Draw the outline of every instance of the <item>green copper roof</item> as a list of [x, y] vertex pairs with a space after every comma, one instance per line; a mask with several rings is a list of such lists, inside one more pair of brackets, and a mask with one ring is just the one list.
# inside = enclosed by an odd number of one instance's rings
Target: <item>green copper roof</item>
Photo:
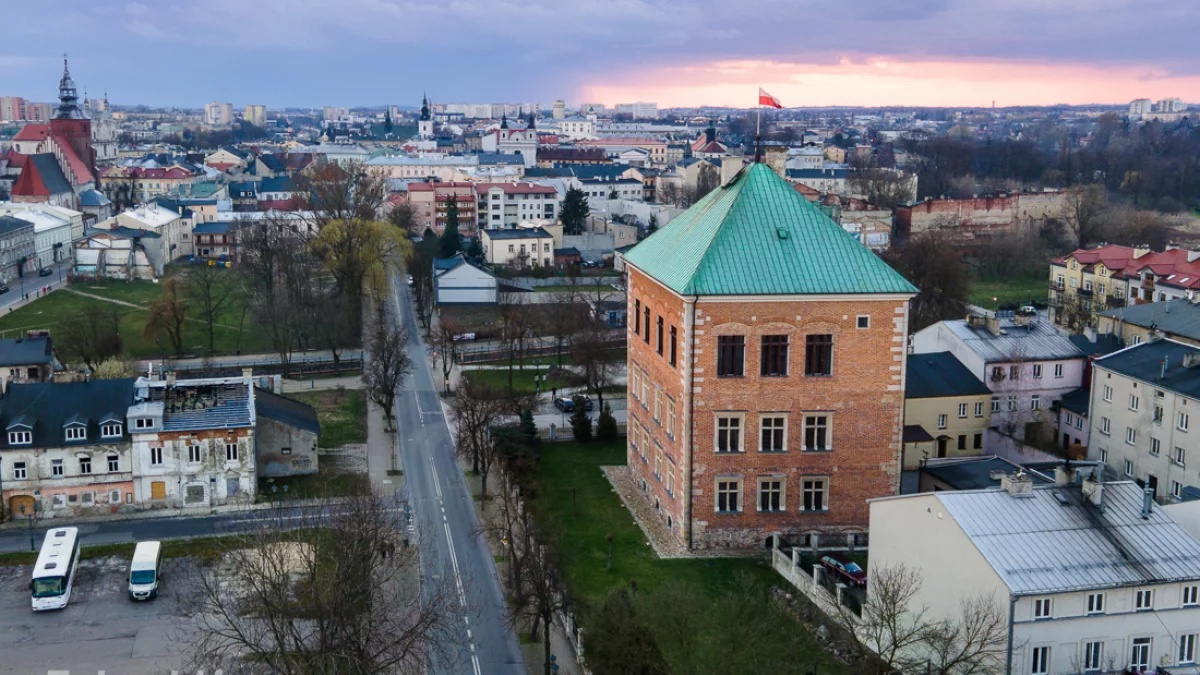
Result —
[[825, 215], [767, 165], [756, 163], [744, 168], [730, 183], [717, 189], [630, 250], [625, 257], [627, 261], [676, 292], [685, 295], [852, 294], [917, 293], [917, 289], [861, 243]]

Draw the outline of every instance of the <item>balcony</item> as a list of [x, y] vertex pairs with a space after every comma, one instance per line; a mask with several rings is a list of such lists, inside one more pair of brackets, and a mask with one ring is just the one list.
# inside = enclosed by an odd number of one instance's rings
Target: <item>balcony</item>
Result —
[[1114, 296], [1110, 295], [1105, 297], [1104, 305], [1108, 309], [1113, 309], [1126, 306], [1126, 299], [1121, 296]]
[[1082, 298], [1089, 298], [1093, 297], [1094, 293], [1093, 289], [1077, 288], [1077, 294]]

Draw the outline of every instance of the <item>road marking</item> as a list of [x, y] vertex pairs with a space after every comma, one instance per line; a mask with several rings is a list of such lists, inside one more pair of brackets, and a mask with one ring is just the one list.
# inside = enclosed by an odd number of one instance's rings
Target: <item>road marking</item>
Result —
[[475, 675], [482, 675], [482, 673], [478, 657], [475, 653], [475, 648], [474, 644], [471, 644], [472, 658], [473, 667]]
[[462, 584], [459, 566], [457, 560], [455, 549], [452, 541], [450, 529], [448, 523], [444, 523], [444, 528], [447, 539], [447, 543], [452, 565], [455, 577], [455, 581], [461, 605], [466, 607], [466, 601], [464, 589]]
[[442, 498], [442, 494], [440, 486], [440, 481], [436, 467], [433, 461], [432, 457], [430, 457], [430, 463], [432, 472], [434, 479], [434, 484], [436, 496], [440, 501]]

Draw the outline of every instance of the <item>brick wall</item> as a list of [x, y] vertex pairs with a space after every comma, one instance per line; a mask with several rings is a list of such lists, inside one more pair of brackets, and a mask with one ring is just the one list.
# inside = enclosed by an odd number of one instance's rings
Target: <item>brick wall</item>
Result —
[[931, 230], [951, 228], [965, 239], [983, 238], [1017, 232], [1042, 223], [1047, 219], [1060, 217], [1065, 208], [1067, 192], [1016, 194], [1003, 196], [962, 199], [933, 199], [896, 207], [896, 221], [897, 237], [915, 236]]
[[[646, 499], [657, 502], [664, 522], [669, 515], [676, 536], [688, 544], [687, 523], [691, 525], [691, 545], [696, 548], [761, 546], [767, 536], [776, 533], [795, 535], [811, 532], [834, 534], [865, 531], [868, 523], [867, 499], [896, 493], [899, 485], [903, 377], [907, 303], [903, 300], [820, 300], [761, 302], [700, 300], [695, 306], [695, 336], [690, 335], [686, 302], [636, 270], [630, 267], [630, 418], [636, 427], [646, 429], [651, 440], [644, 461], [637, 437], [631, 440], [628, 463], [645, 484]], [[716, 378], [716, 341], [723, 333], [746, 336], [745, 377]], [[789, 375], [781, 378], [760, 378], [760, 336], [789, 334]], [[833, 376], [804, 377], [804, 335], [833, 334]], [[832, 452], [802, 452], [804, 411], [831, 413]], [[716, 412], [743, 413], [743, 453], [714, 453]], [[787, 414], [787, 452], [759, 453], [759, 416], [764, 413]], [[741, 513], [732, 514], [714, 512], [716, 476], [742, 476]], [[783, 512], [758, 513], [758, 476], [783, 476], [786, 483]], [[801, 512], [803, 476], [829, 478], [828, 511]], [[672, 439], [653, 417], [655, 387], [677, 402], [677, 430]], [[665, 331], [676, 324], [680, 341], [677, 368], [667, 364], [668, 338], [661, 358], [656, 351], [657, 317], [663, 314]], [[677, 468], [675, 495], [670, 495], [654, 472], [656, 447], [660, 446]], [[633, 334], [633, 311], [651, 306], [651, 343]], [[646, 402], [635, 400], [634, 385], [644, 372], [651, 382]], [[857, 316], [870, 316], [870, 328], [857, 329]], [[694, 396], [693, 411], [686, 410], [690, 385]]]

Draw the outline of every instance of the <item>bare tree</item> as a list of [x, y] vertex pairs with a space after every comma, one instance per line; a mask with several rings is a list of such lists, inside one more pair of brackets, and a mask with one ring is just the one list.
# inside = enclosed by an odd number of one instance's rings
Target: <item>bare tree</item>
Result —
[[680, 202], [682, 195], [679, 184], [673, 181], [665, 182], [660, 181], [656, 189], [656, 201], [662, 204], [676, 205]]
[[855, 156], [850, 162], [849, 185], [853, 194], [861, 197], [871, 204], [887, 209], [894, 209], [896, 205], [916, 199], [913, 179], [894, 169], [877, 166], [871, 158]]
[[501, 292], [499, 296], [500, 303], [500, 338], [502, 346], [502, 353], [508, 354], [508, 393], [513, 393], [514, 371], [521, 366], [530, 342], [533, 337], [533, 328], [536, 322], [536, 316], [525, 303], [523, 294]]
[[71, 360], [81, 362], [89, 368], [93, 369], [104, 360], [121, 355], [123, 351], [123, 343], [120, 333], [121, 312], [118, 305], [107, 303], [92, 303], [63, 321], [58, 327], [57, 336], [61, 338], [62, 352]]
[[455, 395], [449, 402], [451, 419], [455, 422], [455, 449], [460, 458], [470, 463], [473, 469], [481, 478], [481, 493], [483, 501], [487, 500], [487, 482], [497, 454], [496, 446], [492, 438], [492, 430], [511, 410], [510, 404], [503, 394], [486, 385], [472, 382], [471, 378], [462, 378], [456, 386]]
[[233, 272], [215, 265], [198, 264], [189, 266], [183, 276], [184, 293], [191, 306], [197, 309], [207, 329], [208, 349], [211, 353], [215, 348], [214, 329], [218, 319], [225, 310], [234, 296], [235, 284], [233, 278]]
[[328, 501], [325, 508], [307, 511], [286, 525], [268, 526], [222, 539], [221, 553], [213, 564], [197, 569], [192, 576], [197, 589], [188, 608], [196, 627], [180, 636], [189, 665], [193, 670], [293, 675], [403, 673], [422, 673], [431, 658], [452, 658], [447, 636], [460, 618], [450, 574], [422, 574], [418, 551], [398, 538], [404, 527], [391, 500], [374, 494]]
[[580, 302], [582, 294], [577, 282], [578, 276], [573, 276], [568, 278], [569, 283], [565, 285], [565, 290], [556, 293], [554, 309], [547, 316], [547, 327], [555, 340], [557, 364], [561, 368], [564, 349], [586, 318], [586, 307]]
[[530, 633], [535, 636], [541, 628], [544, 648], [543, 675], [552, 675], [551, 648], [550, 634], [554, 617], [570, 605], [563, 585], [555, 547], [538, 542], [539, 532], [528, 509], [521, 514], [520, 521], [514, 532], [517, 542], [516, 546], [521, 552], [511, 564], [516, 565], [517, 585], [521, 588], [514, 599], [514, 618], [527, 620], [530, 624]]
[[179, 282], [172, 277], [166, 281], [162, 295], [150, 305], [144, 329], [145, 336], [152, 339], [161, 338], [168, 340], [176, 355], [183, 354], [183, 335], [186, 319], [186, 309], [179, 286]]
[[580, 367], [588, 390], [597, 396], [597, 409], [604, 409], [603, 389], [609, 385], [620, 366], [613, 358], [610, 348], [611, 330], [605, 322], [597, 318], [589, 317], [581, 326], [579, 331], [574, 334], [571, 347], [573, 362]]
[[406, 349], [408, 335], [403, 329], [393, 331], [387, 328], [384, 322], [380, 321], [368, 345], [369, 357], [364, 367], [363, 374], [364, 386], [369, 399], [383, 409], [390, 430], [394, 412], [394, 403], [398, 389], [411, 369], [412, 363]]
[[438, 320], [436, 330], [432, 331], [432, 339], [430, 343], [430, 349], [434, 352], [435, 360], [441, 364], [445, 393], [449, 394], [449, 380], [455, 361], [455, 337], [463, 333], [461, 325], [458, 321], [450, 317], [443, 315]]
[[1104, 232], [1109, 226], [1107, 215], [1110, 206], [1107, 193], [1103, 186], [1094, 184], [1068, 193], [1063, 218], [1067, 228], [1074, 236], [1078, 247], [1085, 248], [1090, 244], [1103, 238]]

